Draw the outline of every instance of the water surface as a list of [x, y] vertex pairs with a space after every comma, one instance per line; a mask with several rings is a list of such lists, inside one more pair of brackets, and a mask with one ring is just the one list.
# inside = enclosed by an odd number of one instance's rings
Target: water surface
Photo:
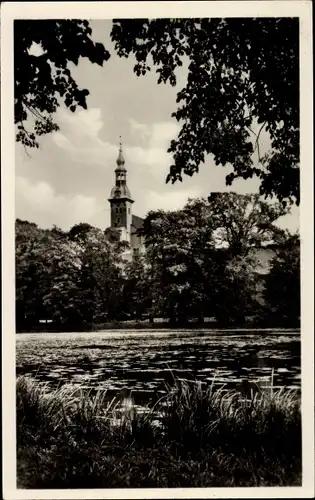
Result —
[[205, 330], [171, 330], [147, 331], [115, 330], [102, 332], [76, 333], [52, 333], [16, 334], [16, 346], [17, 374], [30, 376], [53, 387], [71, 383], [82, 387], [107, 389], [109, 394], [118, 392], [124, 387], [132, 390], [137, 403], [141, 405], [153, 400], [157, 393], [165, 390], [165, 382], [171, 383], [174, 377], [199, 380], [208, 384], [212, 382], [215, 374], [215, 384], [221, 386], [225, 383], [226, 389], [238, 387], [244, 380], [266, 386], [270, 385], [271, 374], [273, 370], [273, 387], [300, 388], [300, 331], [217, 331]]

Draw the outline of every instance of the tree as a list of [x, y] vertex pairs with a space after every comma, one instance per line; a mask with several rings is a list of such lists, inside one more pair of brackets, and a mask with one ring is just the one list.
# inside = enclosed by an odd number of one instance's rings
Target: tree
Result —
[[82, 321], [89, 322], [93, 322], [116, 319], [120, 314], [122, 306], [123, 282], [123, 270], [125, 266], [123, 254], [128, 244], [120, 241], [115, 238], [109, 241], [107, 232], [85, 223], [81, 223], [72, 227], [68, 234], [70, 239], [78, 243], [82, 251], [82, 265], [79, 283], [79, 288], [77, 304], [77, 308], [81, 315]]
[[[234, 171], [225, 178], [229, 186], [237, 176], [246, 179], [256, 175], [260, 180], [260, 194], [266, 196], [276, 195], [280, 201], [299, 201], [299, 19], [288, 18], [246, 18], [160, 19], [114, 20], [111, 36], [119, 57], [134, 55], [136, 59], [134, 70], [138, 76], [143, 75], [155, 65], [159, 83], [176, 84], [176, 68], [189, 62], [186, 86], [177, 93], [178, 109], [171, 115], [183, 124], [177, 139], [172, 141], [169, 150], [173, 155], [174, 161], [166, 181], [182, 180], [182, 173], [192, 175], [198, 171], [200, 163], [204, 162], [206, 154], [212, 154], [217, 165], [232, 165]], [[263, 129], [269, 133], [271, 144], [270, 152], [261, 157], [259, 141]], [[254, 163], [253, 154], [257, 150], [258, 162]]]
[[77, 306], [83, 320], [88, 322], [101, 321], [107, 319], [113, 320], [120, 313], [122, 293], [122, 269], [123, 265], [122, 256], [122, 252], [125, 247], [118, 242], [114, 244], [108, 242], [104, 232], [96, 228], [92, 228], [87, 232], [85, 232], [83, 241], [81, 239], [82, 257], [82, 266], [79, 281], [79, 291], [78, 295]]
[[85, 243], [88, 237], [90, 232], [95, 229], [93, 226], [87, 223], [78, 223], [80, 224], [76, 224], [69, 230], [68, 235], [69, 239], [80, 243]]
[[267, 314], [277, 318], [283, 321], [289, 322], [291, 327], [299, 321], [301, 308], [300, 301], [300, 241], [298, 235], [290, 235], [287, 239], [278, 249], [275, 256], [271, 262], [270, 273], [266, 276], [265, 285], [264, 296], [267, 308]]
[[81, 267], [80, 248], [76, 243], [69, 241], [67, 237], [56, 228], [49, 230], [42, 230], [34, 224], [24, 221], [16, 220], [16, 301], [17, 327], [32, 326], [42, 319], [52, 319], [61, 323], [74, 318], [77, 313], [75, 301], [78, 293], [79, 272]]
[[80, 317], [78, 307], [79, 291], [79, 282], [82, 266], [82, 251], [79, 245], [66, 238], [62, 240], [52, 234], [44, 247], [40, 249], [41, 255], [37, 255], [37, 259], [38, 265], [42, 267], [43, 271], [38, 275], [38, 287], [44, 290], [43, 297], [43, 305], [46, 311], [46, 315], [56, 323], [63, 324], [74, 324], [80, 321]]
[[123, 312], [127, 313], [133, 318], [141, 320], [144, 314], [149, 313], [151, 306], [151, 296], [150, 275], [150, 271], [145, 261], [145, 257], [137, 254], [134, 254], [131, 262], [127, 263], [124, 269], [124, 275], [123, 298], [122, 302]]
[[[70, 63], [77, 65], [81, 56], [87, 58], [93, 63], [101, 65], [111, 56], [101, 43], [94, 43], [91, 37], [92, 31], [87, 20], [14, 20], [14, 74], [15, 84], [14, 105], [15, 123], [17, 127], [16, 140], [26, 146], [39, 148], [38, 137], [59, 129], [58, 125], [54, 121], [53, 116], [60, 104], [58, 98], [62, 98], [66, 106], [74, 113], [78, 105], [87, 109], [86, 98], [90, 92], [86, 89], [80, 89], [73, 77], [70, 68]], [[40, 55], [34, 55], [30, 49], [34, 43], [39, 47]], [[33, 130], [28, 128], [33, 118]]]
[[40, 239], [43, 238], [44, 232], [38, 228], [36, 224], [17, 219], [15, 226], [15, 262], [16, 274], [15, 278], [16, 292], [16, 320], [17, 328], [24, 327], [34, 322], [39, 320], [42, 313], [42, 294], [37, 283], [37, 269], [36, 264], [37, 244]]
[[150, 212], [144, 221], [141, 232], [145, 239], [146, 251], [146, 256], [150, 270], [151, 289], [153, 306], [152, 314], [168, 317], [172, 323], [185, 322], [190, 318], [195, 317], [202, 318], [208, 305], [208, 298], [205, 294], [205, 283], [204, 266], [205, 260], [210, 258], [214, 243], [211, 237], [212, 229], [209, 223], [209, 215], [203, 214], [200, 206], [196, 203], [194, 210], [190, 209], [189, 213], [184, 210], [166, 212], [162, 211]]
[[[275, 222], [282, 216], [288, 213], [289, 209], [284, 207], [279, 203], [275, 203], [271, 204], [261, 200], [259, 194], [252, 194], [242, 195], [231, 192], [213, 193], [208, 197], [208, 202], [205, 207], [211, 215], [212, 227], [214, 231], [214, 237], [218, 246], [228, 248], [231, 255], [247, 254], [253, 249], [269, 244], [273, 244], [282, 241], [284, 237], [284, 231], [275, 225]], [[197, 202], [192, 201], [193, 204]]]
[[117, 243], [119, 240], [120, 242], [120, 233], [119, 229], [110, 227], [109, 227], [105, 229], [104, 233], [107, 239], [110, 243]]
[[240, 195], [233, 193], [213, 194], [208, 201], [201, 199], [189, 200], [182, 210], [167, 212], [162, 211], [150, 212], [144, 221], [142, 230], [145, 240], [147, 258], [150, 268], [151, 289], [155, 313], [169, 318], [175, 322], [185, 322], [190, 318], [196, 318], [200, 320], [205, 316], [214, 316], [221, 321], [243, 321], [246, 315], [252, 315], [256, 311], [257, 265], [255, 254], [256, 248], [283, 239], [283, 232], [274, 225], [275, 220], [286, 210], [279, 204], [270, 205], [260, 200], [258, 195]]
[[256, 263], [254, 254], [249, 253], [234, 255], [222, 249], [217, 249], [216, 254], [213, 259], [212, 269], [208, 269], [207, 275], [209, 280], [208, 294], [212, 297], [212, 308], [213, 314], [219, 323], [223, 325], [232, 323], [243, 324], [246, 320], [246, 316], [254, 316], [261, 310], [257, 301], [257, 282]]
[[115, 319], [121, 308], [123, 282], [122, 273], [123, 266], [122, 253], [125, 247], [121, 242], [109, 243], [103, 231], [86, 224], [80, 224], [76, 225], [66, 233], [55, 227], [49, 230], [40, 229], [35, 224], [17, 220], [16, 225], [16, 300], [17, 322], [18, 328], [31, 327], [38, 323], [42, 319], [51, 319], [55, 324], [72, 326], [107, 319]]

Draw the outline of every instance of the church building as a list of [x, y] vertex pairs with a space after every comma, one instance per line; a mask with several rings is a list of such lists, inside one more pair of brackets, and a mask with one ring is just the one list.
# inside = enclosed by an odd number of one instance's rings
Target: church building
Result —
[[144, 250], [144, 243], [143, 238], [136, 233], [143, 226], [143, 218], [133, 215], [132, 210], [134, 201], [127, 185], [127, 171], [125, 165], [125, 161], [122, 149], [122, 144], [120, 143], [118, 158], [116, 159], [117, 166], [115, 170], [115, 184], [111, 191], [110, 196], [108, 200], [110, 204], [110, 229], [119, 231], [121, 241], [127, 241], [130, 246], [130, 254], [137, 253], [142, 253]]

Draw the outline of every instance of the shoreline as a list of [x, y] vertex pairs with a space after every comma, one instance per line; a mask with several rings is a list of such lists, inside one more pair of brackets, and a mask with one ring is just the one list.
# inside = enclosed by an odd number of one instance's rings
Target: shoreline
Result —
[[258, 335], [265, 333], [269, 335], [299, 335], [302, 330], [293, 328], [283, 329], [228, 329], [191, 329], [187, 328], [177, 329], [147, 329], [143, 328], [139, 329], [125, 328], [115, 328], [111, 329], [106, 329], [89, 331], [85, 330], [77, 330], [73, 331], [69, 330], [52, 331], [17, 331], [15, 335], [42, 335], [47, 334], [62, 335], [67, 334], [71, 335], [94, 334], [129, 334], [142, 334], [140, 333], [150, 334], [157, 333], [162, 334], [191, 333], [197, 330], [201, 333], [211, 333], [214, 335], [220, 334], [225, 335], [237, 335], [241, 336]]
[[150, 333], [157, 332], [177, 332], [194, 331], [220, 333], [237, 333], [248, 332], [254, 334], [266, 332], [271, 334], [288, 333], [301, 333], [301, 326], [267, 326], [234, 326], [216, 326], [210, 323], [180, 325], [176, 326], [163, 323], [137, 323], [105, 323], [98, 325], [87, 324], [87, 325], [60, 328], [44, 325], [27, 329], [16, 329], [15, 334], [22, 334], [67, 333], [104, 333], [109, 331], [126, 332], [146, 332]]
[[[196, 329], [153, 329], [149, 330], [143, 329], [117, 329], [109, 329], [89, 331], [40, 331], [30, 331], [16, 332], [16, 335], [45, 335], [43, 334], [52, 335], [62, 335], [67, 334], [71, 335], [106, 334], [118, 334], [122, 335], [126, 334], [130, 335], [133, 334], [138, 335], [142, 333], [145, 334], [170, 334], [193, 333]], [[214, 330], [207, 329], [199, 330], [199, 333], [211, 333], [214, 335], [236, 335], [243, 336], [260, 335], [264, 333], [275, 336], [284, 335], [300, 335], [301, 331], [300, 329], [259, 329], [255, 330], [249, 329], [236, 329], [226, 330], [212, 329]]]

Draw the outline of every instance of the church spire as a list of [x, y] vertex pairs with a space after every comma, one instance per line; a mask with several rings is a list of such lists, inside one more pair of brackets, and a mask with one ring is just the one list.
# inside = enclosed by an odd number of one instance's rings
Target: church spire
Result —
[[116, 162], [119, 168], [120, 167], [124, 166], [125, 162], [124, 155], [123, 157], [122, 145], [121, 136], [119, 136], [119, 152], [118, 157], [116, 161]]
[[119, 138], [119, 151], [117, 161], [116, 159], [117, 166], [115, 170], [115, 186], [112, 188], [109, 200], [116, 199], [129, 199], [132, 203], [131, 195], [129, 189], [127, 185], [127, 170], [124, 165], [125, 161], [123, 154], [121, 136]]

